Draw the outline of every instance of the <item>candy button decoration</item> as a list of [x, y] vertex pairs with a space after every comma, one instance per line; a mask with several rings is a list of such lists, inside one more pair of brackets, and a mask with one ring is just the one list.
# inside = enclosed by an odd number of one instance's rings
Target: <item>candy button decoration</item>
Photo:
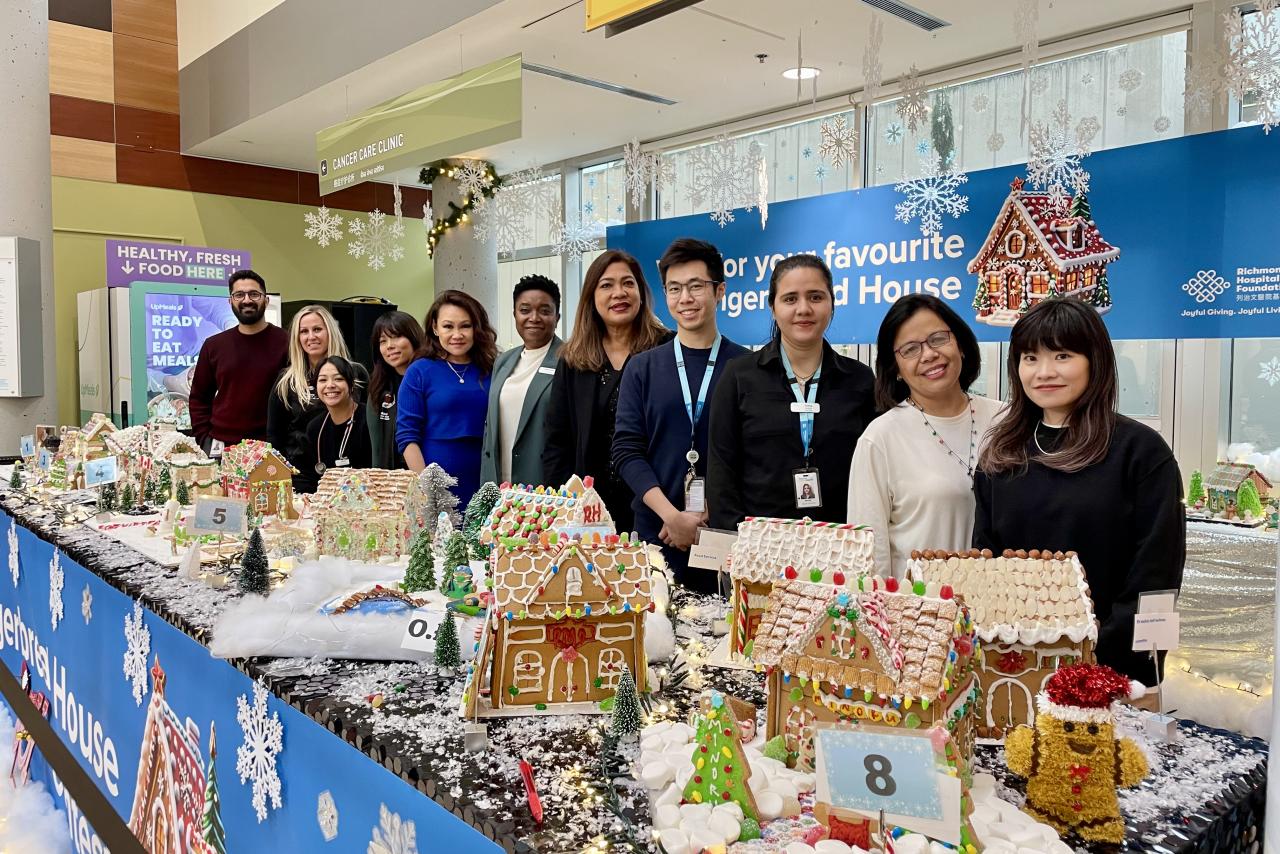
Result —
[[810, 573], [810, 580], [815, 583], [820, 583], [822, 580], [823, 573], [821, 569], [813, 568]]
[[795, 580], [798, 574], [796, 570], [793, 566], [787, 566], [784, 570], [784, 577], [788, 580]]
[[923, 596], [926, 591], [926, 585], [924, 581], [918, 580], [913, 583], [913, 592], [917, 595]]

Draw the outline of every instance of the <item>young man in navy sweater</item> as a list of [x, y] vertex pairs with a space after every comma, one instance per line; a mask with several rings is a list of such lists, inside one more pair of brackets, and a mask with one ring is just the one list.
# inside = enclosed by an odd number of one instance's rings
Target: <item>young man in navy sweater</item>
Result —
[[718, 334], [716, 308], [725, 291], [723, 258], [714, 246], [700, 240], [681, 238], [672, 243], [658, 262], [667, 306], [678, 327], [674, 340], [631, 357], [620, 385], [612, 456], [615, 469], [634, 492], [635, 530], [645, 541], [662, 545], [664, 555], [678, 582], [693, 589], [714, 593], [717, 586], [716, 572], [688, 568], [688, 551], [707, 518], [705, 479], [707, 462], [709, 403], [726, 364], [748, 350]]

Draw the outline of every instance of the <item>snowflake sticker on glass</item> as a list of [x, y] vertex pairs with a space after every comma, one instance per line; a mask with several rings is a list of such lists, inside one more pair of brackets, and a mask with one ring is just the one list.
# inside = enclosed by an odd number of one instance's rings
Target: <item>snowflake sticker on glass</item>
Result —
[[858, 133], [856, 127], [847, 125], [845, 115], [841, 114], [828, 121], [824, 121], [820, 126], [821, 144], [819, 150], [821, 157], [831, 164], [832, 168], [840, 169], [847, 161], [852, 169], [858, 157]]
[[236, 769], [242, 784], [250, 781], [252, 789], [252, 804], [259, 822], [266, 821], [268, 797], [274, 809], [282, 809], [281, 784], [277, 767], [277, 757], [282, 751], [283, 726], [277, 712], [268, 715], [267, 700], [268, 692], [264, 683], [260, 680], [253, 683], [253, 703], [249, 703], [245, 694], [237, 697], [237, 720], [242, 730], [244, 743], [237, 748]]
[[1273, 357], [1268, 361], [1259, 363], [1260, 371], [1258, 379], [1266, 381], [1269, 387], [1273, 387], [1280, 382], [1280, 357]]
[[926, 237], [940, 234], [943, 214], [956, 218], [968, 210], [968, 197], [958, 192], [959, 187], [968, 181], [967, 175], [940, 167], [934, 158], [926, 157], [921, 160], [922, 174], [920, 178], [903, 181], [895, 185], [895, 190], [906, 197], [896, 205], [896, 219], [906, 224], [918, 219], [921, 233]]

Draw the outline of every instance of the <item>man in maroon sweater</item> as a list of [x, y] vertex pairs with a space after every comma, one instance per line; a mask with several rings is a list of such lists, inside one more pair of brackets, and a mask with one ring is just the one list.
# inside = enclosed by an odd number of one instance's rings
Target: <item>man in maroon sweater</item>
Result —
[[246, 438], [266, 439], [268, 397], [278, 375], [288, 361], [288, 333], [266, 321], [267, 294], [264, 279], [251, 269], [233, 272], [229, 279], [230, 301], [238, 326], [209, 337], [203, 344], [196, 364], [191, 386], [189, 408], [193, 431], [197, 439], [207, 451], [220, 453], [222, 446], [234, 444]]

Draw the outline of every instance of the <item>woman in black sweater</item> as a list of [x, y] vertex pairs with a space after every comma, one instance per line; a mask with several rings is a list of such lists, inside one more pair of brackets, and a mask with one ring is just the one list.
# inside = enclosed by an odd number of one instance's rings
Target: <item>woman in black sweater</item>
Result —
[[1118, 389], [1114, 352], [1105, 326], [1096, 311], [1081, 300], [1047, 299], [1033, 308], [1012, 329], [1008, 359], [1011, 394], [1006, 416], [993, 427], [975, 477], [976, 515], [973, 545], [999, 554], [1008, 549], [1075, 550], [1085, 570], [1099, 624], [1097, 660], [1150, 686], [1157, 676], [1149, 653], [1132, 651], [1133, 621], [1141, 592], [1180, 588], [1185, 557], [1185, 515], [1181, 500], [1181, 478], [1173, 454], [1157, 432], [1116, 412]]
[[303, 467], [318, 480], [329, 468], [363, 469], [371, 467], [372, 448], [364, 411], [354, 394], [356, 379], [355, 365], [340, 356], [330, 356], [321, 363], [317, 372], [316, 396], [322, 407], [322, 414], [315, 416], [306, 429], [306, 444], [303, 457]]
[[372, 448], [373, 467], [384, 469], [407, 469], [403, 455], [398, 451], [396, 440], [397, 397], [401, 380], [423, 344], [424, 334], [422, 327], [413, 316], [401, 311], [393, 311], [379, 316], [373, 326], [371, 341], [375, 357], [367, 394], [366, 415]]

